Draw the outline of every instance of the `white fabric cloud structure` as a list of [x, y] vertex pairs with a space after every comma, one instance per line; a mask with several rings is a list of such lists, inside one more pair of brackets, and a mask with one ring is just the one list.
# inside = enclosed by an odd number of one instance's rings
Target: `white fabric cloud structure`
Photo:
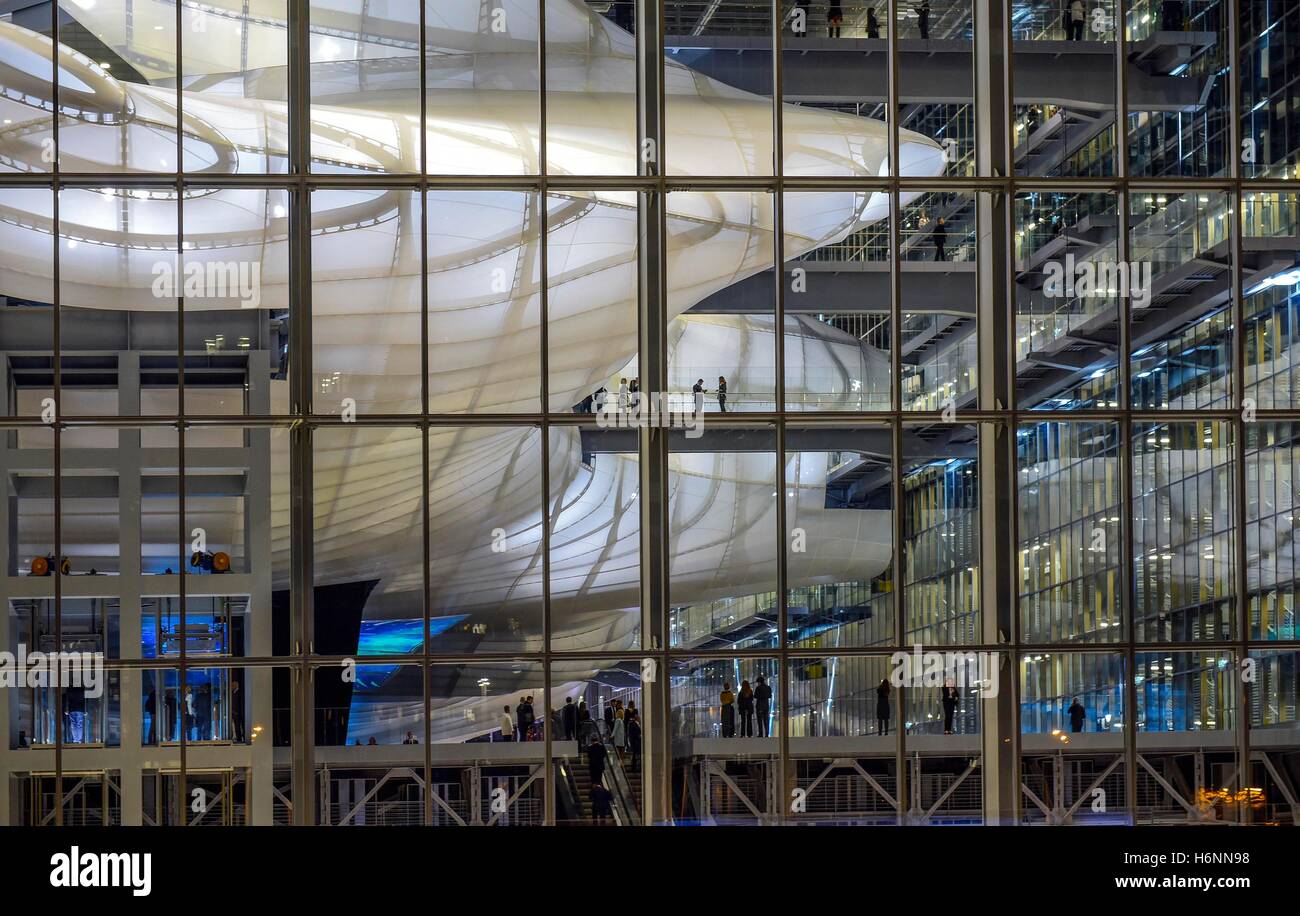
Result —
[[[528, 412], [540, 409], [541, 244], [548, 254], [549, 405], [564, 411], [635, 364], [637, 344], [637, 198], [621, 191], [429, 190], [423, 215], [419, 193], [381, 186], [320, 189], [312, 195], [312, 349], [319, 413], [351, 397], [363, 414], [418, 412], [422, 401], [421, 265], [428, 264], [429, 411], [436, 413]], [[477, 0], [441, 0], [428, 6], [423, 70], [427, 99], [421, 134], [421, 55], [416, 3], [373, 0], [361, 15], [318, 4], [312, 8], [312, 161], [325, 172], [529, 175], [540, 170], [535, 1], [500, 0], [507, 27], [495, 32]], [[192, 180], [210, 174], [283, 171], [287, 144], [283, 4], [220, 0], [184, 10], [185, 54], [178, 106], [173, 1], [137, 0], [129, 27], [120, 6], [77, 1], [67, 10], [149, 82], [126, 82], [69, 48], [59, 48], [59, 161], [67, 171], [155, 171], [175, 168], [177, 107], [184, 161]], [[774, 453], [674, 454], [670, 476], [674, 603], [768, 591], [777, 550], [775, 480], [790, 479], [789, 523], [817, 526], [819, 548], [790, 559], [790, 585], [870, 579], [890, 564], [889, 512], [825, 508], [827, 454], [796, 454], [782, 473]], [[288, 215], [282, 191], [229, 186], [185, 193], [184, 245], [177, 253], [175, 189], [65, 190], [59, 208], [61, 303], [67, 309], [170, 311], [176, 299], [152, 293], [159, 265], [257, 264], [261, 311], [288, 311]], [[432, 529], [455, 534], [431, 570], [434, 614], [511, 614], [540, 602], [541, 488], [537, 429], [468, 427], [434, 432], [429, 447]], [[321, 584], [373, 577], [376, 555], [387, 559], [366, 616], [418, 617], [423, 586], [418, 491], [422, 460], [418, 437], [355, 427], [332, 431], [314, 443], [315, 569]], [[552, 583], [558, 648], [627, 646], [637, 622], [639, 564], [636, 455], [602, 454], [587, 465], [577, 428], [551, 428]], [[769, 193], [719, 189], [668, 194], [667, 310], [672, 365], [724, 365], [749, 388], [774, 387], [773, 318], [686, 313], [708, 295], [773, 266], [774, 203]], [[629, 36], [575, 0], [547, 3], [547, 172], [562, 175], [630, 175], [635, 169], [635, 45]], [[668, 60], [665, 160], [669, 174], [762, 176], [772, 170], [771, 100], [736, 90]], [[48, 38], [0, 22], [1, 169], [47, 170], [54, 111]], [[889, 361], [854, 338], [813, 320], [786, 318], [786, 387], [791, 399], [830, 391], [859, 406], [888, 401]], [[786, 173], [871, 178], [887, 172], [887, 134], [883, 123], [789, 104], [784, 109]], [[48, 301], [53, 280], [43, 249], [56, 231], [51, 199], [36, 190], [0, 205], [0, 287], [9, 295]], [[787, 195], [783, 252], [791, 259], [837, 241], [888, 213], [887, 197], [867, 190]], [[903, 131], [900, 173], [926, 177], [943, 171], [942, 149], [928, 138]], [[245, 308], [225, 291], [202, 290], [185, 298], [186, 313]], [[290, 541], [288, 506], [274, 505], [272, 521], [275, 557], [286, 560]], [[493, 650], [537, 649], [536, 634], [525, 633]], [[497, 528], [505, 529], [509, 551], [491, 549]], [[281, 410], [288, 394], [278, 381], [272, 392]]]

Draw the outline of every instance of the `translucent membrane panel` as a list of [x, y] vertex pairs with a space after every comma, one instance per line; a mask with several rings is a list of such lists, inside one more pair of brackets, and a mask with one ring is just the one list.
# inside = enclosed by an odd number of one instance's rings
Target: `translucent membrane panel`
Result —
[[901, 380], [903, 407], [909, 410], [948, 411], [975, 406], [975, 389], [978, 379], [978, 348], [976, 236], [977, 199], [975, 194], [938, 192], [900, 194], [901, 216], [899, 262], [902, 321]]
[[[1286, 88], [1289, 84], [1287, 61], [1293, 60], [1300, 45], [1300, 30], [1297, 26], [1296, 11], [1290, 4], [1265, 0], [1246, 0], [1240, 4], [1239, 27], [1241, 56], [1238, 62], [1241, 92], [1238, 109], [1243, 115], [1242, 134], [1241, 171], [1242, 177], [1283, 179], [1299, 177], [1297, 152], [1300, 148], [1300, 137]], [[1193, 29], [1213, 28], [1207, 20], [1217, 12], [1210, 7], [1204, 16], [1193, 16]]]
[[[537, 0], [506, 0], [485, 6], [473, 0], [430, 0], [424, 4], [425, 34], [427, 171], [433, 174], [538, 174], [540, 162], [540, 81], [538, 77], [539, 5]], [[574, 93], [569, 104], [561, 103], [560, 120], [581, 132], [583, 126], [608, 124], [607, 114], [584, 95], [594, 88], [610, 89], [599, 76], [582, 66], [586, 59], [604, 60], [610, 51], [598, 32], [600, 18], [583, 4], [567, 0], [545, 2], [548, 50], [568, 51], [574, 59], [547, 63], [548, 79], [553, 71], [561, 86]], [[588, 171], [589, 163], [572, 162], [568, 172], [579, 174]], [[396, 4], [413, 8], [410, 13], [419, 12], [415, 3]]]
[[[772, 195], [758, 192], [717, 191], [713, 192], [677, 192], [667, 195], [667, 254], [668, 392], [685, 403], [694, 404], [696, 389], [704, 395], [702, 408], [706, 413], [770, 411], [775, 408], [775, 366], [774, 307], [771, 277], [774, 264]], [[800, 222], [786, 224], [787, 240], [793, 234], [805, 236], [787, 247], [787, 256], [801, 255], [834, 235], [823, 218], [809, 218], [817, 227]]]
[[832, 638], [834, 646], [872, 646], [892, 643], [894, 630], [893, 508], [892, 435], [887, 427], [856, 429], [820, 427], [789, 427], [786, 432], [784, 467], [786, 511], [787, 613], [788, 635], [792, 648], [821, 648]]
[[0, 228], [4, 241], [0, 248], [0, 346], [0, 390], [5, 391], [0, 415], [26, 417], [38, 416], [50, 406], [46, 399], [53, 399], [54, 301], [53, 259], [56, 241], [53, 229], [53, 193], [44, 189], [7, 188], [0, 191]]
[[185, 170], [204, 174], [249, 173], [283, 174], [288, 171], [288, 130], [286, 112], [288, 97], [288, 57], [287, 0], [225, 0], [219, 3], [182, 8], [182, 103], [188, 121], [191, 114], [198, 130], [187, 130], [184, 137]]
[[[596, 401], [608, 395], [608, 406], [627, 408], [638, 373], [638, 199], [634, 193], [605, 191], [552, 192], [546, 196], [547, 304], [549, 410], [553, 412], [586, 412], [598, 409]], [[507, 260], [504, 286], [515, 291], [514, 308], [521, 312], [534, 290], [530, 281], [533, 227], [539, 225], [541, 198], [528, 198], [529, 209], [523, 213], [518, 265], [512, 267]], [[536, 339], [520, 333], [513, 335], [521, 357], [511, 362], [510, 375], [518, 378], [519, 394], [511, 409], [525, 409], [537, 385]], [[690, 391], [690, 385], [681, 386], [670, 378], [670, 392]], [[493, 353], [499, 352], [503, 340], [499, 332], [493, 339]], [[523, 325], [531, 331], [531, 321]]]
[[1111, 642], [1124, 640], [1121, 594], [1122, 533], [1120, 495], [1118, 426], [1111, 423], [1043, 423], [1021, 425], [1016, 438], [1017, 462], [1019, 594], [1022, 640], [1035, 643], [1080, 642]]
[[[1115, 4], [1110, 0], [1070, 6], [1067, 10], [1056, 4], [1035, 4], [1023, 10], [1018, 9], [1011, 29], [1015, 45], [1013, 131], [1013, 164], [1016, 174], [1053, 177], [1078, 176], [1101, 177], [1114, 173], [1116, 40]], [[1067, 55], [1070, 77], [1064, 93], [1047, 89], [1061, 85], [1062, 55]], [[1138, 108], [1137, 87], [1130, 83], [1130, 105]]]
[[[434, 413], [539, 411], [541, 376], [540, 300], [543, 197], [528, 191], [463, 191], [435, 190], [428, 192], [427, 258], [428, 272], [429, 410]], [[592, 317], [580, 310], [567, 335], [558, 332], [551, 365], [552, 378], [562, 374], [573, 358], [572, 348], [582, 346], [591, 330], [581, 319]], [[588, 281], [579, 305], [592, 308], [612, 286]], [[580, 207], [575, 213], [587, 231], [600, 220]], [[547, 197], [558, 210], [573, 203], [565, 197]], [[556, 244], [556, 257], [569, 253], [568, 247]], [[564, 260], [551, 267], [552, 275], [563, 270]], [[572, 254], [579, 259], [587, 249], [579, 248]], [[573, 276], [580, 279], [587, 275], [579, 269]], [[552, 292], [566, 288], [560, 281]]]
[[313, 437], [313, 514], [316, 653], [331, 655], [399, 655], [421, 651], [424, 610], [422, 446], [418, 429], [346, 426], [317, 429]]
[[[1226, 6], [1205, 0], [1127, 3], [1127, 47], [1147, 49], [1147, 64], [1127, 82], [1129, 168], [1131, 176], [1179, 176], [1199, 178], [1227, 175], [1230, 155], [1228, 128], [1231, 87], [1219, 77], [1232, 65], [1229, 32], [1230, 14]], [[1243, 43], [1243, 63], [1248, 70], [1250, 56]], [[1242, 42], [1247, 42], [1260, 31], [1244, 33]]]
[[[890, 408], [892, 338], [888, 198], [883, 192], [863, 190], [831, 193], [786, 193], [783, 198], [785, 227], [784, 310], [785, 409], [793, 411], [882, 411]], [[764, 303], [774, 296], [771, 274], [764, 272], [714, 295], [717, 303]]]
[[[614, 0], [603, 10], [570, 0], [548, 0], [544, 4], [546, 16], [546, 107], [547, 171], [551, 174], [584, 175], [635, 174], [638, 165], [636, 123], [636, 50], [634, 32], [637, 0]], [[519, 7], [536, 11], [536, 0], [521, 0]], [[526, 123], [527, 112], [519, 113]]]
[[641, 499], [636, 430], [601, 423], [551, 427], [550, 500], [553, 514], [550, 547], [551, 651], [630, 650], [649, 646], [650, 639], [641, 639], [640, 577]]
[[[320, 0], [310, 3], [311, 154], [314, 173], [407, 173], [421, 171], [420, 5], [409, 0]], [[470, 38], [478, 21], [476, 4], [471, 15]], [[469, 3], [455, 2], [452, 7], [463, 12], [471, 10]]]
[[1133, 406], [1138, 409], [1187, 409], [1229, 406], [1233, 367], [1233, 339], [1229, 265], [1232, 250], [1230, 196], [1220, 192], [1190, 192], [1183, 194], [1144, 192], [1130, 196], [1130, 259], [1114, 285], [1130, 299], [1130, 333]]
[[1231, 425], [1217, 422], [1179, 422], [1166, 424], [1139, 422], [1132, 426], [1133, 492], [1133, 562], [1135, 631], [1138, 641], [1188, 641], [1230, 638], [1236, 629], [1233, 622], [1235, 598], [1234, 562], [1236, 513], [1232, 497], [1235, 469]]
[[1298, 556], [1293, 534], [1300, 525], [1300, 507], [1297, 503], [1300, 464], [1296, 438], [1300, 430], [1293, 422], [1247, 424], [1245, 479], [1246, 493], [1247, 554], [1251, 559], [1248, 570], [1250, 636], [1253, 640], [1295, 639], [1296, 577]]
[[287, 638], [290, 601], [290, 508], [289, 430], [282, 427], [211, 427], [190, 427], [185, 434], [185, 510], [187, 619], [212, 633], [212, 644], [201, 648], [216, 655], [264, 657], [292, 652], [285, 638], [275, 639], [277, 629]]
[[[430, 651], [462, 654], [470, 652], [536, 652], [542, 650], [543, 540], [542, 436], [539, 427], [433, 427], [429, 434], [430, 540]], [[550, 442], [551, 480], [556, 483], [578, 471], [575, 439], [556, 435]], [[411, 550], [419, 550], [418, 540], [411, 541]], [[408, 536], [416, 540], [420, 533], [414, 529]], [[552, 513], [562, 511], [552, 503]]]
[[[952, 176], [974, 175], [976, 130], [974, 106], [973, 0], [927, 0], [911, 4], [898, 4], [897, 40], [899, 91], [900, 175], [941, 174]], [[888, 4], [882, 4], [879, 10], [869, 9], [866, 13], [850, 8], [845, 19], [865, 26], [869, 38], [875, 21], [888, 18]], [[939, 147], [938, 154], [924, 144], [924, 139]]]
[[179, 301], [184, 292], [178, 237], [179, 211], [176, 189], [106, 188], [98, 189], [63, 189], [59, 194], [59, 294], [61, 311], [62, 415], [129, 416], [179, 413], [179, 382], [177, 337]]
[[954, 644], [982, 641], [979, 582], [980, 554], [980, 506], [979, 501], [978, 426], [945, 424], [931, 427], [903, 427], [903, 468], [903, 576], [906, 629], [902, 637], [905, 643]]
[[[643, 754], [650, 735], [638, 659], [607, 658], [564, 661], [552, 663], [552, 714], [557, 774], [556, 797], [557, 820], [562, 824], [592, 823], [602, 826], [626, 825], [646, 815], [643, 804]], [[668, 725], [657, 721], [653, 726], [655, 735]]]
[[[23, 12], [16, 21], [12, 16], [0, 25], [0, 70], [3, 75], [4, 92], [0, 92], [0, 172], [41, 173], [52, 171], [57, 158], [52, 117], [54, 95], [53, 74], [54, 43], [53, 38], [52, 4], [34, 7]], [[73, 90], [80, 81], [61, 72], [69, 85], [59, 87], [61, 92]], [[70, 51], [64, 51], [69, 63], [73, 63]], [[82, 83], [83, 91], [90, 89]]]
[[[270, 415], [288, 411], [289, 291], [288, 192], [272, 188], [192, 189], [182, 203], [184, 272], [177, 282], [183, 297], [186, 342], [185, 409], [186, 415]], [[324, 311], [330, 305], [325, 289], [314, 299]]]
[[1017, 399], [1023, 408], [1059, 410], [1118, 408], [1117, 357], [1119, 306], [1129, 274], [1116, 263], [1118, 217], [1114, 195], [1041, 192], [1020, 193], [1015, 199], [1014, 228]]
[[753, 649], [777, 643], [776, 561], [780, 549], [777, 521], [777, 500], [781, 497], [773, 429], [705, 425], [700, 436], [689, 438], [683, 433], [670, 438], [669, 471], [669, 595], [672, 645], [688, 648], [725, 644]]
[[1251, 192], [1243, 195], [1243, 289], [1245, 296], [1245, 397], [1252, 400], [1259, 409], [1288, 409], [1300, 402], [1300, 385], [1295, 348], [1297, 332], [1296, 310], [1300, 303], [1296, 288], [1300, 281], [1300, 270], [1283, 255], [1278, 259], [1278, 250], [1291, 248], [1300, 229], [1300, 195], [1282, 192]]
[[[649, 150], [669, 175], [771, 176], [774, 158], [773, 121], [772, 29], [773, 13], [771, 4], [730, 0], [708, 3], [697, 0], [671, 0], [663, 4], [665, 58], [664, 69], [666, 134], [664, 151]], [[816, 122], [819, 127], [834, 117], [828, 114]]]
[[[432, 826], [528, 826], [542, 823], [546, 798], [545, 744], [548, 709], [562, 703], [560, 686], [554, 685], [550, 703], [545, 693], [543, 668], [538, 662], [506, 662], [465, 665], [432, 665], [428, 670], [430, 699], [431, 791], [429, 815]], [[576, 745], [562, 743], [554, 730], [553, 760], [557, 768], [568, 765], [566, 771], [558, 774], [556, 816], [560, 819], [573, 818], [574, 795], [568, 777], [575, 775]]]
[[422, 403], [421, 322], [421, 199], [418, 192], [394, 189], [319, 189], [312, 194], [313, 221], [317, 227], [312, 240], [312, 328], [313, 412], [321, 414], [362, 415], [420, 412]]
[[[199, 113], [187, 110], [174, 85], [178, 75], [176, 5], [155, 0], [137, 3], [123, 0], [89, 3], [78, 0], [58, 0], [58, 41], [68, 49], [59, 53], [59, 91], [58, 168], [64, 172], [177, 172], [179, 167], [178, 126], [201, 153], [192, 164], [212, 159], [218, 137]], [[30, 43], [31, 36], [19, 36]]]

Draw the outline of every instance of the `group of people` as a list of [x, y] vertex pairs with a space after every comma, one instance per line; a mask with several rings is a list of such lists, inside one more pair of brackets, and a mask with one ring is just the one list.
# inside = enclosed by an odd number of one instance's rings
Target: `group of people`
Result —
[[544, 740], [541, 732], [536, 723], [536, 716], [531, 695], [521, 696], [512, 716], [509, 704], [503, 706], [503, 710], [499, 718], [500, 741], [531, 741]]
[[[179, 700], [177, 688], [165, 688], [162, 738], [164, 742], [179, 741], [182, 728], [187, 741], [219, 741], [228, 737], [222, 733], [219, 697], [214, 696], [213, 685], [205, 683], [196, 690], [191, 686], [186, 686]], [[244, 743], [244, 703], [239, 680], [231, 680], [230, 711], [231, 738], [236, 743]], [[143, 709], [146, 717], [146, 744], [155, 744], [158, 740], [159, 711], [156, 690], [151, 686], [145, 696]]]
[[757, 737], [769, 737], [770, 731], [772, 689], [760, 673], [752, 686], [747, 679], [742, 679], [738, 693], [733, 691], [730, 682], [725, 683], [720, 695], [721, 723], [721, 737], [736, 737], [736, 719], [739, 712], [740, 724], [740, 737], [755, 737], [755, 724], [757, 724]]
[[[826, 8], [827, 37], [840, 39], [845, 16], [842, 0], [828, 0]], [[923, 0], [915, 6], [920, 37], [924, 40], [930, 39], [931, 9], [930, 0]], [[795, 20], [792, 27], [794, 34], [802, 36], [809, 33], [808, 23], [812, 4], [811, 0], [797, 0], [796, 5], [803, 15]], [[876, 7], [868, 6], [865, 29], [867, 38], [877, 40], [881, 38], [881, 31], [879, 18]]]
[[[694, 410], [696, 414], [702, 413], [704, 408], [704, 397], [708, 390], [704, 386], [704, 379], [700, 377], [692, 388], [694, 403]], [[721, 413], [727, 413], [727, 382], [724, 376], [718, 376], [717, 399]]]

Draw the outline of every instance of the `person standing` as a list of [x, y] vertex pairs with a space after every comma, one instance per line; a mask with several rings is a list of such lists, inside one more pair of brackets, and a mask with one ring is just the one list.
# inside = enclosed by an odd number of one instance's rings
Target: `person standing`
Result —
[[184, 695], [184, 726], [186, 739], [191, 741], [196, 740], [195, 727], [196, 717], [194, 699], [192, 687], [187, 686]]
[[950, 735], [954, 733], [954, 719], [959, 701], [958, 692], [952, 679], [946, 679], [942, 692], [941, 700], [942, 704], [945, 735]]
[[615, 715], [611, 739], [617, 754], [618, 758], [621, 764], [626, 746], [626, 719], [624, 710], [620, 709], [615, 709]]
[[233, 737], [235, 743], [244, 743], [245, 739], [244, 719], [245, 715], [243, 695], [239, 679], [232, 679], [231, 706]]
[[1086, 712], [1085, 708], [1076, 696], [1068, 710], [1071, 728], [1072, 733], [1081, 733], [1084, 729], [1084, 725], [1086, 717]]
[[946, 260], [946, 223], [944, 217], [939, 217], [932, 232], [932, 238], [935, 250], [935, 261], [941, 261]]
[[573, 697], [566, 697], [564, 706], [562, 710], [561, 718], [564, 736], [564, 740], [574, 740], [576, 736], [577, 716], [577, 707], [573, 702]]
[[512, 740], [514, 733], [514, 722], [511, 716], [509, 704], [503, 706], [503, 711], [499, 718], [499, 725], [501, 733], [501, 741], [508, 742]]
[[593, 735], [587, 747], [587, 753], [590, 782], [593, 787], [602, 784], [607, 754], [606, 749], [597, 735]]
[[1084, 34], [1085, 8], [1082, 0], [1070, 0], [1068, 8], [1068, 38], [1073, 41], [1082, 41]]
[[767, 684], [763, 675], [759, 674], [756, 678], [756, 685], [754, 689], [754, 695], [757, 719], [757, 733], [759, 737], [768, 737], [770, 729], [770, 708], [772, 693], [771, 687]]
[[85, 740], [85, 727], [86, 705], [85, 688], [73, 686], [64, 689], [64, 699], [65, 713], [68, 719], [67, 741], [72, 744], [82, 744]]
[[727, 387], [727, 383], [725, 377], [719, 376], [717, 396], [720, 409], [722, 413], [726, 413]]
[[528, 717], [527, 702], [526, 697], [521, 696], [515, 710], [515, 723], [517, 731], [517, 741], [522, 742], [527, 740]]
[[640, 399], [640, 395], [639, 378], [634, 378], [631, 382], [629, 388], [629, 409], [633, 411], [638, 410]]
[[887, 735], [891, 717], [890, 696], [892, 688], [888, 678], [882, 678], [876, 690], [877, 694], [876, 715], [878, 735]]
[[633, 771], [639, 771], [640, 767], [642, 732], [639, 716], [635, 710], [630, 710], [626, 717], [627, 744], [631, 759], [630, 763]]
[[929, 0], [922, 0], [918, 12], [918, 22], [920, 31], [921, 39], [925, 40], [929, 40], [930, 8]]
[[615, 717], [614, 701], [610, 700], [606, 705], [604, 710], [603, 717], [606, 727], [605, 732], [608, 736], [612, 734]]
[[722, 737], [726, 738], [735, 737], [735, 696], [731, 689], [730, 682], [724, 684], [724, 688], [720, 694], [721, 729]]
[[1182, 31], [1184, 27], [1184, 16], [1182, 0], [1162, 0], [1162, 21], [1161, 30], [1166, 31]]
[[741, 737], [754, 737], [754, 718], [755, 706], [754, 691], [748, 680], [742, 680], [737, 700], [737, 705], [740, 715], [741, 729], [740, 733]]
[[703, 378], [697, 380], [692, 390], [694, 401], [694, 411], [697, 417], [703, 413], [705, 389], [703, 385]]
[[627, 378], [621, 378], [617, 398], [617, 404], [619, 412], [627, 412], [629, 401], [629, 388]]
[[585, 748], [590, 742], [593, 737], [598, 737], [598, 730], [595, 722], [592, 718], [584, 703], [580, 710], [577, 731], [577, 737], [579, 748]]
[[157, 736], [156, 692], [151, 686], [145, 698], [144, 711], [148, 719], [147, 737], [145, 742], [148, 746], [156, 744], [156, 734]]
[[875, 8], [869, 8], [867, 14], [867, 26], [866, 24], [867, 36], [870, 39], [876, 40], [880, 39], [879, 24]]
[[828, 37], [833, 38], [839, 38], [843, 19], [843, 10], [840, 0], [829, 0], [827, 12], [828, 32]]

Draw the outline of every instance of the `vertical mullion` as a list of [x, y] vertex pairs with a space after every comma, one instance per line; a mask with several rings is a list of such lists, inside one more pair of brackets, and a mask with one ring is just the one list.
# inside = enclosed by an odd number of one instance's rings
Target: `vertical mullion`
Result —
[[[1250, 683], [1242, 674], [1244, 661], [1250, 654], [1250, 603], [1248, 566], [1246, 474], [1247, 470], [1246, 309], [1244, 286], [1244, 188], [1241, 161], [1242, 144], [1240, 64], [1240, 3], [1229, 0], [1227, 6], [1230, 61], [1227, 68], [1229, 77], [1229, 150], [1227, 172], [1233, 183], [1229, 201], [1229, 228], [1231, 244], [1231, 283], [1233, 338], [1233, 384], [1229, 404], [1236, 407], [1236, 415], [1232, 423], [1235, 472], [1233, 483], [1234, 555], [1235, 615], [1237, 658], [1234, 665], [1238, 768], [1237, 789], [1243, 790], [1253, 786], [1250, 735]], [[1252, 818], [1251, 800], [1238, 791], [1238, 815], [1247, 826]], [[1263, 576], [1257, 584], [1262, 597]], [[1256, 450], [1261, 449], [1261, 436], [1256, 443]]]
[[421, 394], [422, 414], [421, 433], [422, 547], [423, 623], [421, 644], [424, 726], [422, 819], [425, 826], [433, 826], [431, 770], [432, 764], [431, 648], [430, 643], [432, 586], [430, 573], [432, 536], [431, 531], [432, 493], [430, 480], [429, 425], [430, 399], [428, 237], [428, 218], [427, 79], [426, 28], [427, 0], [419, 0], [419, 36], [417, 47], [419, 55], [420, 111], [417, 121], [419, 130], [420, 184], [414, 191], [420, 202], [420, 236]]
[[[1134, 508], [1134, 467], [1133, 412], [1131, 378], [1131, 297], [1120, 294], [1117, 305], [1117, 400], [1123, 417], [1119, 433], [1121, 504], [1125, 509], [1122, 514], [1121, 567], [1122, 612], [1125, 618], [1124, 720], [1125, 800], [1132, 823], [1136, 826], [1138, 813], [1137, 786], [1136, 619], [1136, 592], [1133, 581]], [[1116, 0], [1115, 21], [1115, 123], [1114, 170], [1119, 182], [1117, 205], [1117, 261], [1128, 264], [1130, 245], [1130, 187], [1127, 106], [1127, 0]]]
[[[902, 651], [906, 638], [906, 608], [904, 582], [904, 541], [906, 530], [904, 514], [903, 461], [903, 425], [901, 299], [901, 202], [899, 190], [899, 133], [898, 0], [888, 0], [886, 31], [887, 77], [887, 103], [886, 120], [889, 168], [887, 172], [889, 208], [890, 335], [892, 438], [893, 551], [894, 577], [894, 644]], [[895, 790], [897, 823], [903, 824], [907, 816], [908, 785], [905, 728], [907, 684], [898, 687], [895, 707], [898, 712], [898, 726], [895, 730]]]
[[771, 13], [773, 76], [772, 124], [773, 128], [772, 165], [774, 182], [773, 211], [775, 402], [773, 410], [777, 420], [775, 432], [777, 501], [776, 522], [780, 547], [777, 553], [776, 578], [778, 630], [778, 651], [777, 674], [780, 691], [778, 696], [779, 748], [776, 777], [778, 810], [768, 813], [779, 822], [785, 819], [792, 784], [788, 720], [789, 698], [788, 630], [788, 551], [789, 539], [787, 512], [785, 387], [784, 212], [783, 75], [783, 44], [782, 40], [783, 6], [779, 0], [773, 0]]
[[550, 453], [551, 439], [549, 389], [549, 305], [548, 218], [549, 208], [546, 178], [548, 174], [547, 111], [546, 0], [538, 0], [538, 115], [539, 119], [538, 166], [540, 189], [534, 200], [535, 226], [539, 241], [540, 385], [542, 420], [540, 429], [543, 502], [543, 518], [541, 551], [543, 632], [542, 649], [543, 671], [543, 736], [544, 740], [543, 785], [544, 796], [543, 824], [555, 824], [555, 783], [553, 754], [554, 732], [551, 713], [552, 665], [551, 537], [554, 520], [551, 497]]
[[[177, 394], [178, 400], [176, 492], [177, 496], [177, 540], [179, 567], [177, 571], [179, 641], [178, 698], [182, 724], [179, 748], [180, 773], [179, 777], [180, 795], [176, 810], [180, 826], [189, 826], [186, 801], [188, 794], [187, 746], [188, 740], [186, 692], [188, 687], [186, 623], [186, 588], [188, 575], [186, 561], [185, 439], [184, 361], [185, 356], [184, 321], [184, 284], [176, 284], [176, 316]], [[176, 254], [177, 276], [185, 276], [183, 211], [184, 189], [181, 163], [183, 148], [183, 54], [182, 41], [184, 4], [178, 1], [175, 12], [176, 132], [176, 156], [174, 185], [176, 192]], [[127, 213], [130, 207], [128, 198]]]
[[[59, 139], [60, 110], [59, 7], [53, 1], [50, 5], [52, 21], [52, 94], [54, 115], [51, 119], [55, 152], [52, 189], [53, 245], [52, 269], [53, 277], [52, 377], [54, 406], [53, 445], [54, 502], [53, 507], [54, 572], [54, 625], [56, 646], [62, 650], [61, 583], [62, 532], [61, 527], [62, 491], [61, 487], [62, 457], [61, 418], [62, 412], [61, 361], [60, 221], [61, 171]], [[54, 755], [55, 781], [55, 826], [63, 826], [63, 744], [62, 740], [63, 690], [60, 686], [55, 692], [55, 717], [56, 721]]]

